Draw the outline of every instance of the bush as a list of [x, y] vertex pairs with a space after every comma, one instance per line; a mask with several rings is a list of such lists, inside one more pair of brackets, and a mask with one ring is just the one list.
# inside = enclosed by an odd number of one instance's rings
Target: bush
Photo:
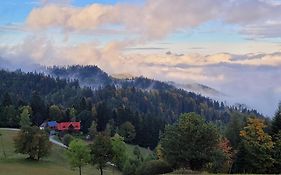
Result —
[[74, 138], [72, 135], [68, 134], [66, 134], [65, 136], [64, 134], [62, 141], [64, 145], [69, 146], [70, 142], [75, 139]]
[[153, 160], [145, 162], [144, 162], [138, 169], [136, 174], [139, 175], [147, 175], [147, 174], [151, 175], [162, 174], [169, 173], [173, 171], [172, 167], [166, 162], [162, 160]]
[[131, 158], [127, 159], [125, 163], [122, 171], [123, 173], [123, 175], [134, 175], [136, 174], [136, 170], [139, 164], [139, 161], [135, 159], [129, 159]]

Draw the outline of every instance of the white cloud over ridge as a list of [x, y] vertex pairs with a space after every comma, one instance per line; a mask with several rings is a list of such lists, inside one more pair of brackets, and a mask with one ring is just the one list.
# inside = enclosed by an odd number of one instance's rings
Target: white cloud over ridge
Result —
[[27, 39], [21, 44], [17, 46], [11, 46], [4, 48], [0, 48], [0, 55], [4, 58], [17, 62], [22, 66], [27, 63], [50, 65], [90, 64], [99, 66], [107, 72], [111, 74], [122, 73], [129, 73], [136, 76], [140, 75], [164, 81], [168, 81], [172, 80], [180, 83], [189, 82], [195, 82], [211, 86], [227, 95], [228, 96], [222, 98], [231, 102], [239, 102], [244, 103], [270, 116], [272, 115], [281, 96], [280, 90], [281, 82], [281, 52], [269, 54], [258, 54], [236, 55], [224, 53], [210, 55], [194, 54], [179, 55], [175, 54], [138, 54], [134, 53], [130, 54], [125, 54], [120, 51], [119, 44], [110, 43], [101, 48], [94, 43], [85, 44], [74, 46], [56, 46], [55, 42], [43, 37], [33, 37]]
[[[209, 85], [227, 94], [234, 94], [229, 98], [233, 101], [249, 104], [268, 115], [272, 115], [281, 95], [280, 91], [281, 81], [281, 55], [277, 49], [275, 53], [265, 53], [239, 54], [219, 53], [207, 55], [197, 53], [181, 54], [142, 54], [123, 52], [129, 47], [134, 47], [152, 41], [158, 41], [174, 33], [193, 29], [210, 21], [220, 21], [225, 24], [238, 26], [238, 32], [251, 39], [264, 38], [281, 38], [281, 5], [275, 1], [259, 0], [199, 0], [195, 1], [187, 0], [146, 0], [143, 5], [135, 4], [115, 4], [111, 5], [99, 4], [93, 4], [83, 7], [75, 7], [70, 5], [68, 0], [63, 0], [58, 4], [53, 0], [42, 0], [42, 5], [32, 10], [26, 21], [24, 31], [28, 31], [32, 34], [23, 43], [12, 46], [0, 46], [0, 56], [22, 63], [28, 62], [46, 65], [55, 65], [88, 64], [97, 65], [109, 73], [129, 73], [135, 75], [141, 75], [165, 81], [173, 80], [182, 83], [191, 81]], [[70, 45], [66, 43], [59, 44], [54, 39], [57, 35], [50, 38], [44, 34], [53, 30], [58, 30], [67, 37], [77, 33], [87, 35], [123, 35], [122, 39], [113, 39], [103, 44], [95, 41], [75, 44]], [[218, 45], [219, 49], [226, 45]]]

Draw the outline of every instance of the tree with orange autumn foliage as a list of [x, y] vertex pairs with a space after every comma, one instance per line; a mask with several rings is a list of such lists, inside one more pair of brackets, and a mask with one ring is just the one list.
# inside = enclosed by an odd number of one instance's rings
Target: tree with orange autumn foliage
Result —
[[237, 155], [235, 166], [235, 172], [246, 173], [264, 173], [269, 172], [270, 167], [272, 166], [274, 161], [271, 155], [272, 150], [273, 146], [273, 142], [271, 136], [267, 134], [264, 130], [267, 126], [265, 125], [264, 120], [256, 118], [249, 118], [246, 127], [240, 132], [241, 142], [239, 147], [239, 151]]

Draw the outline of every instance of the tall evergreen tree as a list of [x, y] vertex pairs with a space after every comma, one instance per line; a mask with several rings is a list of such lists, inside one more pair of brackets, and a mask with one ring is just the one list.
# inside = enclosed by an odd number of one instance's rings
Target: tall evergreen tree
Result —
[[47, 117], [46, 116], [47, 113], [45, 108], [45, 104], [41, 97], [40, 97], [38, 92], [36, 91], [32, 93], [31, 104], [32, 112], [33, 110], [32, 122], [38, 126], [44, 121], [45, 121]]
[[14, 104], [12, 102], [11, 95], [10, 97], [9, 93], [5, 93], [4, 96], [3, 103], [2, 101], [2, 106], [8, 106]]
[[280, 130], [281, 132], [281, 103], [279, 103], [279, 105], [274, 117], [272, 121], [271, 129], [271, 133], [273, 136], [279, 133]]

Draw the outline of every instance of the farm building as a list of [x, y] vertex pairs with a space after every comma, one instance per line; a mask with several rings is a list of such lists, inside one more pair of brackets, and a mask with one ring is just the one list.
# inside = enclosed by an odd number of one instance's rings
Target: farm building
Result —
[[45, 123], [41, 124], [40, 129], [47, 129], [47, 128], [51, 130], [52, 131], [80, 131], [80, 122], [63, 122], [59, 123], [55, 121], [51, 121], [47, 122], [43, 122]]
[[80, 129], [80, 122], [61, 122], [63, 123], [58, 123], [57, 128], [57, 130], [62, 131], [66, 131], [70, 130], [79, 131]]

